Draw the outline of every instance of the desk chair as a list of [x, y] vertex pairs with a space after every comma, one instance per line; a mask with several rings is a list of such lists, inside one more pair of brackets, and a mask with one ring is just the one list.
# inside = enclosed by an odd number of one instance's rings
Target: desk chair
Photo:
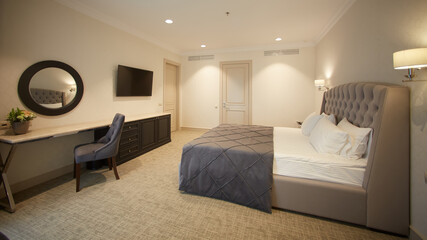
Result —
[[108, 158], [109, 171], [110, 170], [114, 169], [114, 173], [117, 180], [119, 179], [116, 163], [116, 156], [118, 152], [119, 144], [122, 131], [124, 123], [125, 117], [124, 115], [117, 113], [114, 118], [112, 123], [106, 135], [98, 140], [99, 141], [93, 143], [83, 144], [76, 146], [74, 150], [74, 178], [76, 178], [76, 192], [79, 192], [80, 188], [80, 163], [99, 160]]

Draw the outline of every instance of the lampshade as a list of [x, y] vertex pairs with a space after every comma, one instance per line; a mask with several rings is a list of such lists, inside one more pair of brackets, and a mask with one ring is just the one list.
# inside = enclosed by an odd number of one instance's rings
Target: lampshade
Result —
[[325, 86], [325, 80], [323, 79], [317, 79], [319, 80], [314, 80], [314, 85], [317, 87], [321, 87]]
[[410, 49], [396, 52], [393, 54], [393, 58], [394, 68], [397, 69], [403, 69], [418, 68], [427, 67], [427, 48], [417, 48], [415, 49]]

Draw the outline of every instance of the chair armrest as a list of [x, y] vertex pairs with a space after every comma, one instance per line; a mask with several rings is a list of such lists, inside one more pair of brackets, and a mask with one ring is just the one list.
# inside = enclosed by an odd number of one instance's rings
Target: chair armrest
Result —
[[98, 139], [97, 143], [107, 143], [108, 141], [106, 136], [101, 137], [100, 139]]
[[86, 143], [80, 144], [75, 146], [74, 149], [75, 149], [82, 146], [96, 143], [98, 142], [89, 142], [91, 143]]
[[110, 142], [103, 145], [103, 146], [99, 148], [94, 151], [95, 155], [95, 159], [96, 157], [96, 156], [111, 145], [112, 145], [112, 142]]

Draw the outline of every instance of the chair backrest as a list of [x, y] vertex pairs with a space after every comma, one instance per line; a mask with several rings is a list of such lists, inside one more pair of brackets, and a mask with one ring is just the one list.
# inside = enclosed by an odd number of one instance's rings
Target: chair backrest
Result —
[[106, 145], [102, 152], [102, 156], [107, 154], [111, 156], [113, 156], [117, 155], [119, 147], [119, 142], [120, 140], [123, 127], [125, 118], [125, 116], [119, 113], [117, 113], [114, 118], [112, 123], [108, 131], [105, 136], [101, 138], [98, 142], [105, 143]]

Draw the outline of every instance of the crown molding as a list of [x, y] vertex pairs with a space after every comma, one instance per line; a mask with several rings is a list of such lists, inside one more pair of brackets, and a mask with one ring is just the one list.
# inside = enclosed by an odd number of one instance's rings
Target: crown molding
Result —
[[329, 22], [323, 29], [320, 33], [314, 40], [315, 45], [317, 45], [323, 38], [335, 25], [341, 18], [350, 8], [356, 1], [357, 0], [349, 0], [345, 2], [337, 13], [331, 18]]

